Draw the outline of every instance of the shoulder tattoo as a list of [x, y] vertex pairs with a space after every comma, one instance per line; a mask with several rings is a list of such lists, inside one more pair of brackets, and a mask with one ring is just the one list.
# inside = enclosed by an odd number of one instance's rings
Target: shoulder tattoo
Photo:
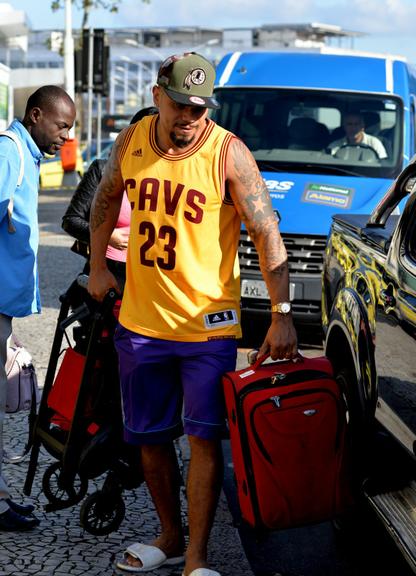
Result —
[[232, 159], [236, 177], [240, 184], [243, 192], [239, 197], [240, 203], [245, 206], [243, 211], [255, 218], [258, 216], [262, 217], [270, 212], [271, 207], [269, 194], [265, 183], [252, 156], [241, 140], [235, 139], [232, 146]]
[[259, 254], [260, 261], [267, 271], [280, 277], [287, 271], [287, 254], [282, 240], [278, 230], [278, 226], [267, 187], [260, 173], [253, 157], [241, 140], [235, 139], [232, 148], [232, 159], [235, 175], [240, 185], [236, 201], [241, 207], [241, 215], [249, 233], [253, 240], [258, 239], [256, 246]]

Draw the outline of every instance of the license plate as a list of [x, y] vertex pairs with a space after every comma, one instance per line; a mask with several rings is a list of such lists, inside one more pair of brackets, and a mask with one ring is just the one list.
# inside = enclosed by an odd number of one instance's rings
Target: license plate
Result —
[[[269, 299], [268, 291], [265, 282], [260, 280], [249, 280], [243, 279], [241, 283], [241, 296], [245, 298], [264, 299]], [[295, 283], [290, 282], [289, 285], [289, 296], [290, 300], [294, 300], [295, 290]]]

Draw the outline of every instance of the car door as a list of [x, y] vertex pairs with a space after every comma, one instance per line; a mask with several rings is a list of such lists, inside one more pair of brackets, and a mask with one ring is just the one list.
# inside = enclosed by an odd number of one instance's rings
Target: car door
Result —
[[375, 350], [378, 381], [378, 399], [376, 417], [410, 453], [414, 453], [416, 446], [416, 192], [413, 191], [407, 202], [406, 207], [392, 238], [379, 291], [376, 315], [376, 343]]

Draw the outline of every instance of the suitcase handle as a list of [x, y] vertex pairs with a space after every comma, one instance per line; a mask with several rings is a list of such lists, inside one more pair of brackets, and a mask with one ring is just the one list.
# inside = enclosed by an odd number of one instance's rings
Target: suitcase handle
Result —
[[[253, 350], [248, 353], [248, 360], [251, 365], [253, 370], [257, 370], [270, 355], [269, 354], [265, 354], [257, 358], [254, 362], [250, 362], [250, 356], [254, 356], [254, 353], [258, 353], [258, 350]], [[302, 362], [304, 359], [300, 352], [298, 352], [295, 358], [291, 359], [287, 359], [277, 360], [277, 362], [281, 363], [288, 362], [292, 362], [296, 363], [298, 362]]]

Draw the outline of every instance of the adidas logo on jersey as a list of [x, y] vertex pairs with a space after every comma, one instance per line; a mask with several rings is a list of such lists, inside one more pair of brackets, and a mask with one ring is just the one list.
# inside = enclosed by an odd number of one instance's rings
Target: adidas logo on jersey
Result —
[[133, 151], [132, 154], [134, 156], [138, 157], [142, 157], [142, 149], [140, 148], [138, 149]]
[[220, 311], [209, 314], [204, 315], [204, 320], [205, 328], [214, 328], [218, 326], [233, 325], [238, 323], [238, 319], [237, 314], [235, 310], [226, 310], [224, 311]]

